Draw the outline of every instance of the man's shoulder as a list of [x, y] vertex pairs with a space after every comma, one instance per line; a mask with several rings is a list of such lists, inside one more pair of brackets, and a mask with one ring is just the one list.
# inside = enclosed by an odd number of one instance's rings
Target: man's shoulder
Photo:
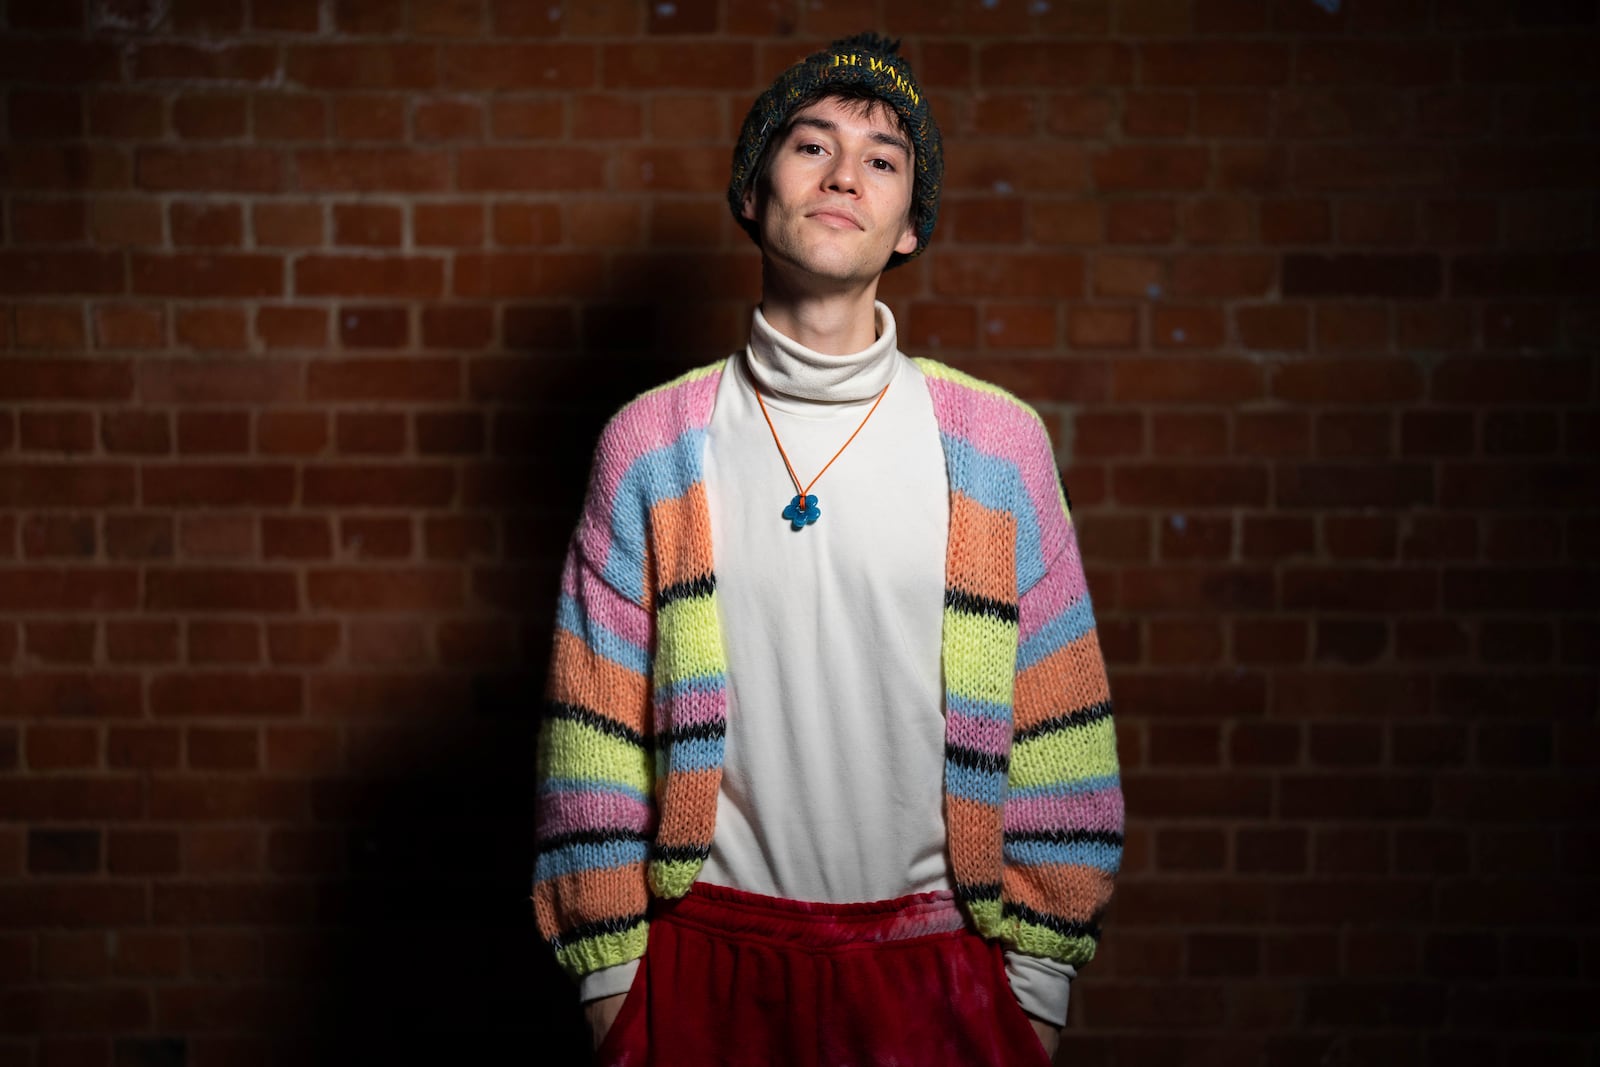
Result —
[[708, 419], [718, 380], [726, 362], [725, 358], [689, 370], [641, 393], [625, 403], [610, 417], [601, 435], [601, 448], [616, 447], [626, 442], [670, 440], [686, 430], [703, 428]]
[[1008, 421], [1014, 420], [1017, 427], [1044, 430], [1044, 422], [1034, 407], [1004, 387], [927, 357], [911, 357], [912, 361], [931, 383], [936, 396], [942, 395], [951, 407], [959, 408], [962, 416], [982, 415], [990, 419], [998, 417]]

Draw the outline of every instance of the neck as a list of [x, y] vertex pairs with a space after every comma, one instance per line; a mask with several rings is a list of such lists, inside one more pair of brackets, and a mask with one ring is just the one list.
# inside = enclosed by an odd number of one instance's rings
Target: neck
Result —
[[863, 285], [859, 283], [843, 290], [819, 292], [787, 284], [781, 273], [767, 264], [763, 272], [763, 292], [760, 310], [769, 324], [783, 334], [809, 349], [825, 355], [846, 355], [859, 352], [871, 345], [877, 338], [875, 303], [879, 274]]

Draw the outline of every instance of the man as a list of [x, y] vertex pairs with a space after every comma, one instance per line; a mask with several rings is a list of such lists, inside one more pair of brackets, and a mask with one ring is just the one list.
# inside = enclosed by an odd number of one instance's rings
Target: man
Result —
[[1043, 1064], [1053, 1057], [1076, 970], [1092, 958], [1122, 850], [1123, 807], [1109, 691], [1075, 534], [1047, 434], [1033, 409], [991, 385], [898, 351], [893, 313], [875, 297], [881, 273], [922, 252], [934, 228], [942, 173], [941, 137], [896, 42], [864, 34], [837, 42], [788, 69], [753, 106], [735, 152], [729, 207], [762, 250], [763, 291], [745, 350], [642, 395], [611, 419], [599, 442], [588, 497], [565, 563], [547, 712], [540, 734], [538, 856], [532, 895], [541, 932], [579, 986], [601, 1063], [786, 1063]]

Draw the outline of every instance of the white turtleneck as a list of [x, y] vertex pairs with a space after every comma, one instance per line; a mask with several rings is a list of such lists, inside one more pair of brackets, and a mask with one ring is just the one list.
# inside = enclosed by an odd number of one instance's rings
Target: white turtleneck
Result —
[[[894, 318], [886, 304], [875, 302], [878, 340], [861, 352], [839, 356], [818, 353], [781, 334], [755, 309], [748, 348], [728, 358], [708, 428], [704, 470], [727, 667], [728, 725], [715, 828], [700, 880], [773, 896], [840, 903], [886, 899], [953, 886], [943, 812], [944, 727], [940, 657], [948, 518], [948, 482], [931, 399], [918, 368], [898, 350]], [[1072, 967], [1008, 951], [1007, 974], [1025, 1011], [1060, 1023], [1065, 1021]], [[802, 482], [809, 482], [854, 432], [886, 384], [887, 393], [854, 440], [811, 489], [822, 515], [798, 532], [780, 514], [797, 492], [773, 438], [773, 427]], [[627, 989], [638, 961], [587, 975], [580, 994], [585, 1000]], [[772, 426], [764, 418], [754, 389], [760, 388]]]

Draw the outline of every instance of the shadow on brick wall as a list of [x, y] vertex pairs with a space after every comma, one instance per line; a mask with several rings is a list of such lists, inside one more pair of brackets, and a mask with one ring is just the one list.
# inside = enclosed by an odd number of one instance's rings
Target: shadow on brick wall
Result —
[[472, 597], [515, 625], [516, 649], [468, 675], [442, 678], [439, 689], [462, 703], [459, 713], [429, 718], [443, 724], [410, 741], [382, 774], [359, 782], [327, 783], [318, 820], [344, 813], [347, 880], [319, 896], [326, 934], [311, 951], [327, 956], [309, 1044], [284, 1050], [298, 1062], [586, 1064], [590, 1042], [572, 984], [535, 929], [529, 896], [534, 853], [535, 751], [561, 558], [581, 506], [594, 445], [606, 419], [628, 399], [690, 368], [720, 358], [742, 343], [755, 297], [753, 257], [744, 257], [746, 277], [729, 299], [726, 259], [661, 254], [641, 257], [612, 280], [612, 292], [655, 294], [653, 301], [619, 301], [604, 293], [580, 304], [571, 346], [514, 352], [489, 374], [474, 401], [494, 411], [488, 461], [470, 479], [469, 495], [488, 500], [501, 535], [498, 558], [471, 572]]

